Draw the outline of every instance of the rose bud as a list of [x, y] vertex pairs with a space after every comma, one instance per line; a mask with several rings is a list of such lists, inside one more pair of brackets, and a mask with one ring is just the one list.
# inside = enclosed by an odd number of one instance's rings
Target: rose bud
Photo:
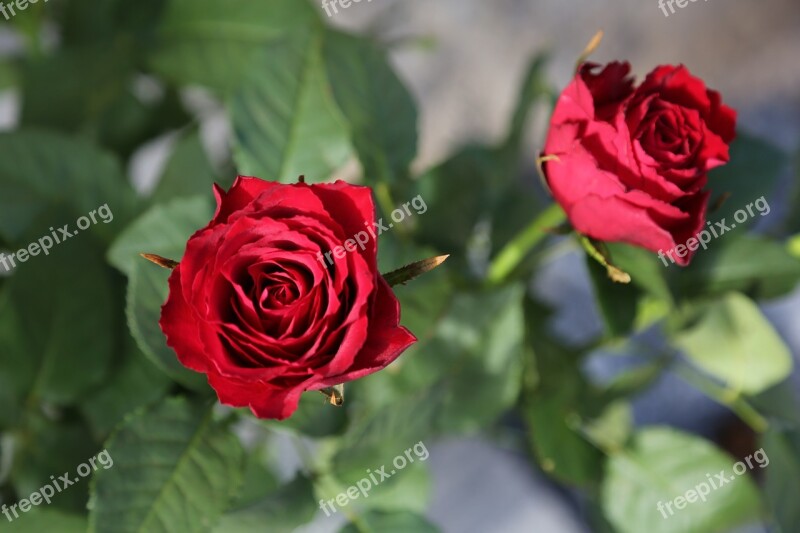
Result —
[[685, 266], [691, 261], [692, 251], [681, 257], [672, 251], [678, 244], [684, 244], [704, 227], [709, 191], [704, 190], [710, 170], [729, 161], [729, 145], [735, 137], [736, 112], [721, 103], [720, 94], [706, 88], [703, 81], [692, 76], [684, 66], [659, 66], [637, 88], [629, 76], [630, 64], [615, 62], [601, 68], [593, 64], [583, 64], [570, 84], [558, 98], [543, 154], [545, 178], [556, 200], [563, 207], [575, 231], [597, 240], [632, 244], [653, 251], [667, 250], [678, 264]]
[[[223, 404], [239, 407], [248, 406], [258, 418], [285, 419], [296, 410], [301, 393], [308, 390], [321, 390], [371, 374], [387, 366], [417, 339], [399, 324], [400, 306], [393, 292], [377, 270], [374, 232], [375, 210], [370, 189], [341, 182], [317, 185], [276, 183], [249, 177], [239, 177], [227, 193], [216, 186], [217, 210], [211, 222], [189, 239], [184, 256], [169, 278], [169, 297], [163, 308], [160, 325], [183, 366], [205, 374]], [[345, 251], [341, 245], [356, 235], [371, 235]]]

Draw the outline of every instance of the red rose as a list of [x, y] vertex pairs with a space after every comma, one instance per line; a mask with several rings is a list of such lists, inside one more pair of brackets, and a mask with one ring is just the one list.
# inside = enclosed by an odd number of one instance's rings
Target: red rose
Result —
[[[735, 112], [722, 104], [719, 93], [707, 89], [703, 81], [692, 76], [684, 66], [659, 66], [636, 88], [629, 76], [630, 64], [615, 62], [598, 71], [598, 65], [584, 64], [572, 82], [561, 95], [556, 105], [543, 155], [558, 157], [546, 162], [544, 167], [546, 178], [556, 200], [565, 210], [573, 226], [578, 232], [598, 240], [633, 244], [653, 251], [670, 250], [697, 234], [704, 226], [709, 192], [704, 190], [708, 171], [729, 161], [729, 145], [735, 136]], [[687, 265], [692, 257], [690, 252], [683, 258], [673, 255], [678, 264]]]
[[170, 295], [162, 310], [161, 327], [182, 364], [206, 375], [222, 403], [234, 406], [249, 406], [257, 417], [283, 419], [295, 412], [302, 391], [318, 390], [368, 375], [387, 366], [417, 339], [399, 324], [400, 312], [398, 300], [377, 270], [375, 240], [371, 239], [331, 265], [320, 257], [374, 224], [375, 211], [370, 189], [340, 182], [322, 185], [282, 184], [241, 176], [227, 193], [216, 187], [217, 212], [208, 226], [194, 234], [187, 243], [185, 255], [169, 279]]

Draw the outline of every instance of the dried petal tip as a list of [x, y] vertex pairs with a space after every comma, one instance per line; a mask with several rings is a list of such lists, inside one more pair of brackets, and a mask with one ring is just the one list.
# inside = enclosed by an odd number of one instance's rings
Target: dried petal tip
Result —
[[153, 254], [142, 253], [140, 256], [163, 268], [166, 268], [171, 270], [178, 266], [179, 262], [169, 259]]
[[604, 32], [600, 29], [592, 38], [589, 42], [584, 50], [579, 57], [576, 66], [576, 72], [579, 70], [581, 65], [594, 53], [601, 43], [604, 36]]
[[446, 261], [451, 256], [448, 254], [423, 260], [403, 267], [399, 269], [383, 275], [386, 282], [392, 287], [400, 284], [404, 284], [436, 268]]

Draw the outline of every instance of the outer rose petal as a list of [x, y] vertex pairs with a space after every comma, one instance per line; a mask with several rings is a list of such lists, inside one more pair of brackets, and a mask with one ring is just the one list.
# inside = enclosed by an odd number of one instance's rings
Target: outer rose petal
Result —
[[181, 288], [181, 265], [179, 264], [172, 272], [169, 278], [169, 297], [163, 306], [159, 324], [167, 339], [167, 345], [175, 351], [181, 363], [188, 368], [200, 372], [207, 372], [209, 365], [204, 356], [204, 347], [199, 337], [198, 330], [198, 320], [185, 300]]
[[227, 193], [222, 189], [218, 185], [214, 184], [214, 191], [217, 202], [217, 208], [214, 216], [212, 220], [214, 224], [225, 222], [230, 214], [243, 208], [249, 204], [252, 200], [264, 191], [281, 187], [280, 183], [267, 181], [252, 177], [238, 176], [231, 188]]
[[375, 211], [370, 190], [340, 182], [328, 185], [284, 184], [271, 183], [241, 176], [228, 193], [216, 188], [218, 210], [212, 222], [189, 239], [183, 259], [170, 278], [170, 295], [162, 310], [161, 326], [182, 364], [204, 373], [224, 404], [249, 407], [257, 417], [284, 419], [292, 414], [303, 391], [344, 382], [377, 371], [391, 362], [416, 339], [399, 324], [399, 305], [390, 288], [378, 274], [376, 257], [377, 247], [372, 238], [363, 249], [346, 255], [333, 265], [322, 264], [321, 256], [374, 223]]
[[255, 382], [240, 382], [226, 378], [214, 373], [208, 373], [208, 380], [211, 387], [217, 392], [220, 402], [226, 405], [234, 407], [249, 407], [256, 417], [264, 419], [273, 419], [282, 420], [288, 418], [297, 409], [300, 397], [305, 389], [297, 387], [289, 387], [281, 388]]

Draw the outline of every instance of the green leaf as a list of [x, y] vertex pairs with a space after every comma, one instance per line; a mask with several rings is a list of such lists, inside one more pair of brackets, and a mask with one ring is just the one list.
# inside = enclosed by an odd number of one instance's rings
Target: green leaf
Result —
[[617, 243], [606, 243], [606, 247], [612, 259], [613, 264], [631, 276], [631, 283], [641, 290], [666, 303], [672, 305], [672, 294], [665, 278], [666, 271], [655, 255], [648, 251], [638, 247]]
[[[462, 150], [443, 163], [428, 171], [416, 183], [417, 191], [429, 207], [428, 211], [419, 220], [418, 242], [434, 247], [438, 250], [454, 254], [450, 261], [462, 270], [467, 270], [468, 248], [479, 221], [488, 214], [489, 207], [487, 199], [488, 192], [493, 190], [491, 184], [502, 178], [497, 173], [494, 151], [481, 147], [470, 147]], [[481, 194], [474, 193], [481, 190]]]
[[[746, 209], [747, 205], [755, 202], [763, 196], [768, 195], [773, 191], [779, 175], [789, 161], [786, 154], [767, 142], [747, 134], [739, 133], [736, 140], [731, 144], [731, 159], [729, 163], [711, 172], [709, 179], [709, 188], [722, 194], [730, 192], [730, 197], [720, 209], [708, 217], [713, 220], [719, 221], [725, 218], [728, 223], [736, 223], [736, 232], [752, 224], [759, 218], [758, 211], [754, 210], [756, 217], [750, 217], [742, 223], [733, 221], [735, 212], [741, 209]], [[710, 203], [714, 204], [715, 198]]]
[[614, 282], [610, 279], [606, 268], [587, 255], [586, 259], [596, 298], [607, 332], [611, 338], [621, 337], [633, 331], [647, 326], [658, 319], [664, 317], [674, 305], [672, 296], [664, 275], [666, 271], [653, 254], [645, 250], [631, 246], [615, 243], [603, 243], [613, 265], [631, 276], [631, 282], [626, 284]]
[[617, 401], [609, 405], [599, 417], [583, 425], [582, 432], [589, 440], [603, 450], [616, 451], [624, 447], [630, 436], [633, 428], [633, 412], [629, 403], [622, 401]]
[[323, 54], [325, 65], [335, 98], [349, 125], [352, 142], [363, 166], [364, 176], [368, 183], [396, 183], [408, 178], [410, 165], [416, 153], [417, 143], [417, 111], [412, 97], [390, 65], [384, 52], [366, 40], [330, 30], [325, 37]]
[[[397, 455], [402, 455], [406, 449], [412, 448], [430, 435], [435, 426], [441, 406], [442, 391], [428, 390], [413, 397], [390, 405], [374, 406], [370, 401], [372, 396], [366, 394], [352, 407], [354, 411], [351, 424], [336, 446], [337, 452], [333, 458], [332, 475], [346, 487], [364, 477], [367, 468], [379, 468], [382, 464], [387, 464]], [[419, 447], [420, 455], [425, 455], [424, 444]], [[415, 460], [423, 460], [419, 457]]]
[[732, 293], [707, 307], [696, 324], [675, 337], [674, 344], [685, 352], [690, 361], [704, 371], [725, 383], [733, 397], [743, 394], [751, 395], [756, 394], [784, 380], [790, 374], [792, 367], [792, 354], [782, 339], [763, 315], [756, 304], [742, 294]]
[[795, 257], [781, 244], [762, 237], [742, 235], [735, 238], [712, 241], [707, 251], [699, 251], [688, 268], [681, 270], [677, 278], [677, 285], [685, 298], [690, 299], [708, 295], [716, 295], [731, 291], [743, 292], [755, 299], [774, 298], [790, 293], [800, 280], [800, 259]]
[[129, 277], [127, 293], [127, 312], [129, 330], [143, 353], [159, 368], [170, 377], [184, 386], [197, 391], [206, 392], [210, 390], [204, 375], [190, 370], [182, 365], [173, 350], [166, 345], [166, 338], [159, 325], [162, 307], [168, 296], [168, 280], [170, 271], [151, 264], [142, 259], [140, 263], [136, 263]]
[[81, 140], [75, 140], [50, 133], [26, 131], [0, 135], [0, 236], [15, 242], [36, 218], [55, 205], [68, 206], [71, 216], [56, 223], [59, 227], [68, 222], [75, 229], [75, 217], [85, 215], [107, 204], [114, 216], [110, 224], [101, 223], [91, 226], [91, 230], [108, 238], [123, 228], [134, 212], [136, 201], [133, 191], [123, 176], [119, 163], [110, 155]]
[[575, 485], [591, 485], [601, 479], [603, 457], [598, 448], [589, 442], [582, 431], [585, 426], [600, 415], [605, 406], [581, 373], [580, 366], [583, 351], [563, 346], [553, 338], [547, 326], [552, 311], [533, 299], [526, 298], [524, 306], [526, 329], [525, 373], [521, 409], [531, 447], [537, 461], [545, 472], [563, 482]]
[[340, 533], [406, 533], [410, 532], [419, 533], [436, 533], [440, 530], [422, 516], [411, 512], [400, 512], [388, 513], [375, 511], [368, 513], [359, 517], [358, 522], [358, 526], [352, 523], [340, 530]]
[[172, 200], [176, 198], [200, 195], [209, 196], [213, 189], [216, 173], [207, 157], [198, 132], [193, 131], [178, 140], [168, 161], [166, 167], [152, 196], [152, 202], [157, 203]]
[[528, 428], [533, 451], [543, 470], [563, 482], [580, 485], [588, 484], [601, 478], [602, 454], [581, 434], [580, 429], [590, 397], [583, 381], [576, 378], [559, 378], [553, 375], [545, 375], [544, 378], [559, 383], [527, 395], [523, 405], [523, 416]]
[[154, 69], [168, 79], [180, 84], [197, 84], [206, 86], [224, 95], [240, 85], [246, 73], [259, 67], [268, 56], [268, 45], [278, 40], [319, 23], [318, 15], [309, 3], [295, 0], [229, 0], [224, 3], [214, 0], [174, 0], [169, 3], [158, 30], [159, 46], [151, 61]]
[[244, 455], [238, 440], [224, 425], [213, 421], [211, 410], [193, 405], [183, 399], [170, 399], [155, 408], [128, 419], [126, 423], [107, 443], [106, 448], [115, 463], [109, 470], [98, 470], [93, 479], [90, 506], [90, 531], [97, 533], [170, 532], [203, 532], [212, 530], [241, 484]]
[[125, 335], [125, 344], [122, 358], [113, 372], [100, 388], [81, 402], [80, 408], [89, 422], [95, 435], [105, 437], [121, 422], [125, 416], [140, 408], [151, 404], [164, 397], [172, 384], [162, 372], [148, 360], [138, 348], [130, 335]]
[[234, 137], [234, 157], [240, 174], [258, 176], [287, 183], [295, 183], [300, 175], [305, 175], [309, 182], [320, 182], [328, 180], [333, 172], [344, 164], [350, 155], [349, 134], [343, 117], [333, 101], [321, 55], [322, 33], [301, 32], [293, 38], [272, 47], [268, 58], [257, 68], [253, 69], [231, 99], [229, 105]]
[[450, 314], [443, 318], [436, 336], [431, 353], [438, 353], [439, 375], [443, 375], [446, 395], [440, 420], [440, 429], [450, 432], [477, 432], [487, 427], [517, 402], [521, 388], [523, 365], [523, 352], [524, 318], [522, 304], [524, 289], [519, 285], [513, 285], [499, 291], [482, 293], [456, 295]]
[[633, 329], [637, 314], [637, 309], [641, 292], [639, 288], [631, 284], [616, 283], [609, 278], [607, 268], [601, 265], [593, 258], [586, 254], [585, 259], [594, 291], [595, 300], [599, 309], [608, 335], [612, 338], [625, 336]]
[[97, 124], [93, 124], [87, 132], [95, 142], [113, 151], [126, 160], [144, 143], [169, 131], [182, 128], [192, 120], [184, 108], [177, 90], [167, 89], [163, 96], [144, 99], [138, 96], [130, 88], [116, 99], [102, 115]]
[[264, 447], [260, 442], [249, 451], [245, 460], [244, 479], [236, 497], [229, 507], [228, 514], [246, 509], [265, 499], [272, 493], [278, 490], [281, 484], [273, 472], [266, 466], [265, 461], [262, 457]]
[[782, 382], [749, 399], [751, 404], [761, 413], [769, 417], [778, 424], [788, 425], [800, 427], [800, 402], [798, 399], [798, 392], [795, 388], [791, 379]]
[[[736, 476], [733, 471], [735, 460], [719, 451], [711, 444], [697, 437], [666, 428], [651, 428], [637, 432], [629, 449], [618, 452], [609, 457], [602, 492], [602, 504], [606, 516], [620, 533], [638, 533], [645, 531], [656, 533], [705, 533], [713, 531], [725, 531], [758, 519], [760, 511], [759, 495], [749, 475]], [[730, 481], [716, 490], [710, 488], [709, 479], [721, 471]], [[684, 509], [676, 509], [674, 502], [677, 497], [685, 498], [689, 490], [695, 491], [692, 503], [683, 502]], [[668, 507], [659, 512], [658, 503], [669, 504], [674, 514], [670, 515]], [[699, 501], [697, 491], [709, 490], [704, 501]]]
[[183, 255], [187, 241], [192, 234], [206, 225], [213, 215], [212, 205], [207, 196], [172, 200], [166, 204], [154, 206], [128, 226], [125, 230], [114, 242], [107, 255], [109, 262], [119, 270], [130, 276], [136, 266], [147, 262], [140, 257], [140, 253], [151, 253], [175, 260], [180, 260]]
[[[129, 81], [134, 72], [132, 47], [122, 46], [118, 43], [99, 45], [90, 45], [61, 49], [52, 55], [46, 55], [28, 62], [22, 70], [22, 85], [23, 97], [20, 122], [25, 127], [37, 127], [55, 129], [70, 133], [77, 132], [99, 121], [116, 102], [125, 95]], [[58, 90], [53, 90], [52, 82], [55, 78], [59, 80]]]
[[800, 528], [800, 507], [798, 507], [796, 496], [800, 491], [800, 433], [796, 430], [777, 430], [773, 429], [763, 436], [762, 441], [763, 449], [768, 459], [770, 467], [765, 472], [764, 492], [767, 505], [771, 510], [775, 522], [783, 533], [790, 533], [796, 531]]
[[[47, 485], [52, 485], [54, 480], [65, 474], [73, 481], [68, 490], [63, 490], [64, 485], [60, 484], [61, 492], [57, 488], [51, 500], [53, 508], [74, 512], [84, 511], [89, 498], [89, 479], [80, 476], [77, 469], [96, 455], [99, 450], [98, 444], [92, 440], [90, 430], [82, 420], [64, 420], [58, 421], [48, 420], [38, 413], [31, 413], [25, 420], [24, 430], [17, 433], [19, 437], [15, 447], [18, 451], [15, 457], [11, 477], [16, 494], [25, 498]], [[23, 516], [18, 520], [25, 521], [27, 517]]]
[[150, 39], [153, 25], [157, 20], [167, 0], [140, 0], [134, 4], [124, 0], [106, 0], [101, 4], [88, 0], [71, 0], [57, 13], [61, 38], [64, 44], [70, 47], [77, 45], [94, 44], [112, 45], [116, 42], [135, 42], [143, 53]]
[[288, 419], [280, 421], [264, 420], [262, 423], [277, 430], [285, 431], [290, 430], [307, 437], [320, 438], [339, 434], [344, 431], [348, 420], [346, 409], [332, 406], [318, 391], [311, 391], [302, 395], [296, 412]]
[[65, 513], [54, 509], [42, 508], [37, 509], [35, 508], [27, 513], [21, 515], [10, 524], [4, 524], [4, 532], [11, 533], [30, 533], [48, 531], [56, 531], [59, 533], [85, 533], [87, 529], [87, 520], [85, 516], [74, 514]]
[[131, 333], [144, 354], [165, 373], [182, 384], [195, 390], [209, 391], [204, 376], [183, 367], [172, 350], [166, 344], [166, 339], [159, 325], [161, 307], [167, 299], [169, 271], [154, 265], [139, 256], [141, 252], [154, 253], [176, 260], [181, 260], [188, 239], [193, 233], [207, 224], [213, 213], [210, 202], [204, 198], [176, 199], [168, 204], [154, 206], [128, 227], [114, 243], [108, 254], [108, 261], [129, 276], [126, 312]]
[[[105, 379], [114, 354], [115, 332], [122, 318], [115, 311], [122, 303], [115, 297], [113, 271], [107, 267], [89, 234], [77, 236], [53, 248], [47, 256], [40, 254], [17, 266], [0, 298], [0, 384], [10, 389], [18, 402], [33, 406], [43, 401], [64, 405], [76, 402]], [[63, 213], [53, 212], [51, 219], [60, 219]]]
[[269, 494], [267, 498], [245, 509], [225, 515], [214, 530], [218, 533], [249, 533], [267, 528], [270, 532], [281, 533], [289, 533], [301, 526], [311, 521], [318, 509], [311, 481], [305, 477], [299, 476], [292, 481]]
[[[419, 458], [412, 454], [416, 461], [400, 470], [388, 480], [369, 492], [369, 500], [360, 502], [362, 507], [367, 507], [371, 510], [391, 512], [396, 511], [412, 511], [424, 514], [429, 507], [433, 489], [432, 477], [425, 463], [420, 462]], [[390, 464], [390, 460], [386, 460], [387, 474], [396, 468]], [[366, 469], [362, 473], [362, 479], [367, 477]], [[370, 466], [380, 468], [377, 464]], [[391, 454], [388, 454], [392, 461]], [[400, 454], [401, 450], [396, 451]]]

